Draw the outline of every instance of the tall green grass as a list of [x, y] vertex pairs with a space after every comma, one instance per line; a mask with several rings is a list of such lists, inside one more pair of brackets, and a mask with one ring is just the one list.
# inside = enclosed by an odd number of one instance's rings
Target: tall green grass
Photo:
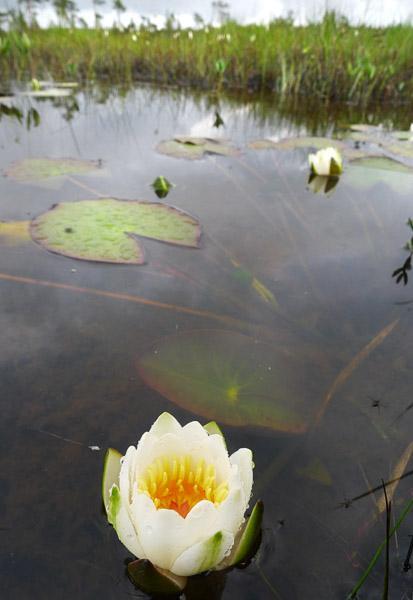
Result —
[[[367, 103], [374, 101], [410, 102], [413, 95], [413, 26], [400, 25], [383, 28], [374, 28], [366, 26], [352, 27], [345, 20], [330, 12], [318, 23], [296, 28], [291, 21], [284, 19], [275, 20], [268, 26], [253, 25], [243, 26], [232, 21], [219, 28], [205, 27], [199, 30], [172, 30], [154, 31], [149, 28], [131, 31], [52, 28], [28, 30], [30, 49], [16, 60], [17, 49], [5, 52], [0, 49], [0, 67], [3, 78], [44, 77], [90, 79], [108, 79], [114, 82], [140, 80], [197, 87], [204, 89], [239, 89], [255, 91], [269, 90], [282, 96], [305, 97], [309, 100], [324, 101], [336, 100]], [[0, 37], [4, 40], [11, 34], [3, 33]]]

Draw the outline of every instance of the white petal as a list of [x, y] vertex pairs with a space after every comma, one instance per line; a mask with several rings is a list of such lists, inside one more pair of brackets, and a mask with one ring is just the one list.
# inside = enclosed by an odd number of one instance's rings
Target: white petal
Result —
[[164, 412], [158, 418], [151, 427], [150, 432], [153, 436], [160, 437], [164, 435], [164, 434], [171, 433], [179, 435], [183, 429], [179, 423], [170, 413]]
[[251, 450], [246, 448], [241, 448], [230, 456], [230, 464], [238, 466], [238, 473], [246, 502], [248, 503], [251, 495], [253, 480], [253, 456]]
[[134, 446], [130, 446], [127, 451], [125, 455], [121, 460], [121, 467], [119, 477], [119, 487], [121, 496], [125, 502], [130, 503], [131, 499], [133, 482], [133, 466], [135, 455], [137, 451]]
[[186, 446], [182, 435], [178, 435], [170, 433], [166, 433], [162, 437], [158, 438], [149, 433], [138, 447], [134, 462], [134, 474], [137, 479], [140, 474], [146, 471], [147, 467], [153, 463], [157, 458], [164, 457], [172, 458], [175, 456], [181, 456], [186, 454]]
[[146, 556], [153, 564], [165, 569], [170, 569], [180, 549], [177, 550], [177, 545], [185, 541], [185, 520], [174, 510], [161, 509], [157, 510], [149, 497], [144, 494], [137, 494], [133, 501], [132, 508], [133, 518], [137, 528], [139, 540], [142, 546]]
[[123, 503], [116, 517], [115, 528], [120, 541], [134, 556], [141, 559], [146, 558], [143, 548], [139, 541], [137, 533], [132, 523], [128, 510]]
[[227, 497], [217, 508], [218, 518], [217, 523], [218, 529], [225, 529], [231, 532], [235, 535], [239, 529], [244, 520], [244, 514], [247, 506], [247, 502], [242, 488], [240, 485], [237, 487], [231, 487]]
[[182, 429], [182, 433], [186, 443], [189, 451], [192, 446], [197, 447], [204, 444], [208, 438], [208, 434], [201, 424], [197, 421], [193, 421], [185, 425]]
[[208, 440], [209, 452], [211, 458], [211, 462], [215, 465], [217, 478], [218, 482], [228, 479], [230, 474], [230, 467], [231, 467], [227, 449], [223, 437], [217, 433], [209, 436]]
[[211, 569], [218, 565], [229, 552], [234, 542], [234, 536], [229, 532], [224, 530], [216, 532], [206, 540], [194, 545], [183, 552], [175, 561], [170, 570], [177, 575], [188, 576], [206, 571]]

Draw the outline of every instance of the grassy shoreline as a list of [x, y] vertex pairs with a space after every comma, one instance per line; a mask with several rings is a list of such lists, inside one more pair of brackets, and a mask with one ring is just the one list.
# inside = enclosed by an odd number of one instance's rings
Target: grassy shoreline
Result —
[[0, 32], [0, 68], [3, 81], [8, 78], [50, 78], [86, 80], [99, 79], [115, 82], [144, 81], [214, 90], [272, 91], [281, 97], [305, 97], [312, 101], [341, 101], [366, 104], [372, 102], [410, 103], [413, 96], [413, 25], [398, 25], [380, 29], [365, 26], [353, 27], [332, 13], [327, 13], [322, 22], [296, 28], [289, 20], [276, 20], [267, 27], [255, 25], [244, 26], [231, 22], [219, 28], [205, 27], [199, 30], [171, 30], [155, 31], [143, 28], [133, 31], [52, 28], [26, 30], [25, 44], [20, 40], [23, 34]]

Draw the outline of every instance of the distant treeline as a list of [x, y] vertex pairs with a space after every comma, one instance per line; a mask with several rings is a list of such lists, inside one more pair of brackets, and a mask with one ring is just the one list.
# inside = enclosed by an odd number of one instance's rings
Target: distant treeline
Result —
[[[268, 25], [242, 25], [230, 20], [224, 12], [225, 3], [219, 1], [221, 26], [206, 25], [198, 16], [197, 28], [182, 29], [172, 15], [161, 30], [147, 20], [137, 27], [132, 23], [126, 28], [120, 26], [121, 0], [115, 0], [119, 5], [119, 22], [110, 29], [70, 27], [70, 14], [65, 7], [63, 26], [41, 29], [33, 22], [29, 26], [19, 13], [14, 13], [0, 34], [0, 67], [3, 81], [8, 78], [50, 78], [86, 80], [107, 79], [113, 82], [148, 81], [213, 90], [230, 89], [273, 92], [282, 97], [305, 97], [306, 101], [346, 101], [361, 103], [383, 101], [410, 103], [413, 96], [413, 26], [403, 24], [380, 28], [350, 25], [347, 20], [333, 12], [327, 12], [321, 22], [296, 27], [292, 19], [276, 19]], [[56, 0], [54, 4], [64, 1], [66, 7], [72, 0]], [[95, 0], [95, 7], [101, 0]]]

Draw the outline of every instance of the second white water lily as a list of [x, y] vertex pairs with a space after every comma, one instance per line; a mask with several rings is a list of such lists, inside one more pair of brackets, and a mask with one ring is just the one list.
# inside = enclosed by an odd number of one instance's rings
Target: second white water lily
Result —
[[332, 147], [328, 147], [320, 150], [315, 154], [310, 154], [308, 158], [310, 167], [313, 173], [322, 176], [328, 176], [330, 175], [337, 176], [341, 174], [343, 170], [343, 163], [342, 158], [338, 150]]
[[229, 457], [223, 436], [217, 431], [207, 431], [197, 420], [182, 427], [172, 415], [164, 412], [141, 438], [137, 446], [130, 446], [124, 457], [112, 455], [111, 466], [106, 465], [104, 479], [104, 500], [109, 522], [114, 526], [120, 540], [132, 554], [141, 559], [147, 559], [157, 566], [179, 576], [188, 576], [228, 565], [223, 562], [233, 548], [235, 537], [241, 527], [250, 498], [253, 480], [252, 452], [244, 447]]

